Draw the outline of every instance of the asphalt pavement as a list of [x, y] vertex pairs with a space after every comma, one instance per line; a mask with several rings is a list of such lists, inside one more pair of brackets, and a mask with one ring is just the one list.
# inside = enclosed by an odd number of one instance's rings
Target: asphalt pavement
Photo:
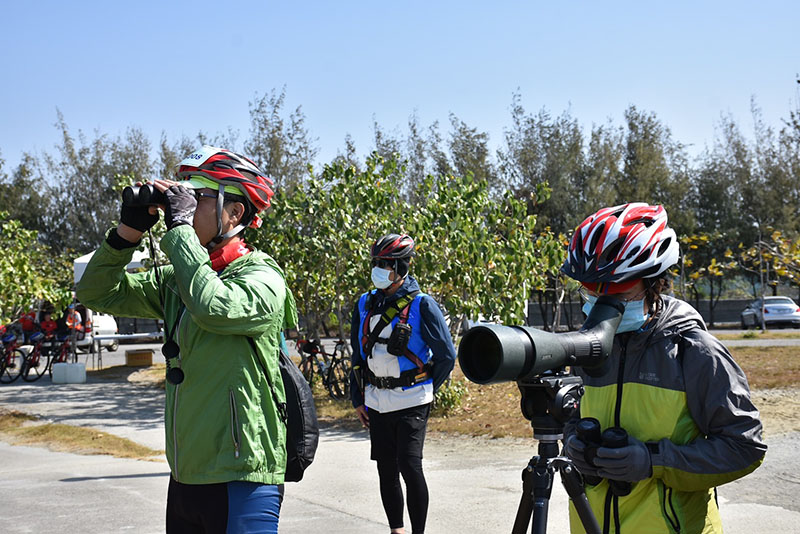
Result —
[[[162, 533], [169, 469], [163, 458], [141, 461], [53, 452], [43, 448], [10, 445], [0, 442], [0, 513], [2, 532], [107, 533], [111, 532]], [[426, 441], [424, 465], [431, 495], [428, 534], [463, 532], [494, 533], [511, 531], [521, 492], [520, 473], [537, 450], [533, 439], [496, 439], [433, 435]], [[388, 531], [380, 502], [375, 466], [369, 459], [368, 433], [323, 427], [317, 456], [302, 482], [287, 484], [281, 516], [281, 532], [290, 534], [325, 533], [379, 533]], [[0, 386], [0, 406], [37, 414], [49, 421], [92, 427], [119, 435], [156, 449], [164, 449], [163, 392], [124, 381], [91, 379], [85, 384], [55, 385], [46, 377], [32, 384], [18, 382]], [[793, 435], [771, 438], [766, 463], [752, 475], [720, 488], [719, 496], [726, 534], [797, 532], [800, 519], [797, 437]], [[557, 479], [549, 505], [548, 532], [567, 532], [567, 496]], [[142, 345], [122, 345], [117, 353], [103, 355], [104, 367], [124, 363], [124, 352]], [[156, 349], [156, 362], [163, 361], [156, 344], [144, 346]]]

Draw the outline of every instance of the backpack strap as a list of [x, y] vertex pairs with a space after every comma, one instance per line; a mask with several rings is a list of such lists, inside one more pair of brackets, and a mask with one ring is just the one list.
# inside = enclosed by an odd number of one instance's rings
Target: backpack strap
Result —
[[[418, 372], [422, 373], [425, 369], [425, 365], [419, 357], [406, 347], [404, 354], [405, 357], [415, 364], [418, 369]], [[407, 324], [410, 311], [411, 303], [410, 301], [403, 309], [400, 314], [399, 320], [399, 324]]]
[[[253, 349], [256, 360], [261, 367], [268, 384], [271, 393], [281, 419], [284, 424], [288, 424], [288, 415], [286, 402], [279, 402], [272, 382], [266, 368], [261, 360], [257, 347], [253, 338], [248, 336], [247, 339]], [[282, 352], [282, 348], [279, 344], [279, 351]]]
[[371, 352], [374, 345], [379, 338], [380, 334], [387, 325], [394, 319], [396, 315], [402, 311], [406, 311], [406, 322], [408, 316], [407, 309], [419, 293], [419, 291], [413, 291], [399, 298], [390, 305], [384, 312], [372, 331], [368, 332], [370, 320], [372, 316], [371, 303], [371, 299], [367, 300], [370, 305], [367, 317], [364, 322], [362, 332], [362, 345], [363, 351], [368, 357], [372, 356]]

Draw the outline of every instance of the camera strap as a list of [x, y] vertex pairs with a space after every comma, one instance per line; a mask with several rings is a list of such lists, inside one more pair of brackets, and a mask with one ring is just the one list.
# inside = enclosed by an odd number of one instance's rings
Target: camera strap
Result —
[[413, 291], [399, 298], [390, 305], [384, 312], [373, 329], [369, 332], [369, 324], [373, 315], [371, 304], [366, 318], [363, 324], [362, 333], [362, 347], [363, 351], [368, 357], [372, 357], [372, 349], [374, 345], [378, 340], [382, 331], [394, 319], [396, 315], [402, 311], [406, 311], [405, 317], [407, 322], [408, 313], [407, 309], [419, 293], [419, 291]]

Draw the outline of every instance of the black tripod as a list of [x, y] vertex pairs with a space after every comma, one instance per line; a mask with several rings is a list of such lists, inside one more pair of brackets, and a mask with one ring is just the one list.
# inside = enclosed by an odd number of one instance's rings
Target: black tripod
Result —
[[523, 491], [513, 529], [511, 534], [524, 534], [532, 518], [531, 534], [545, 534], [550, 495], [556, 469], [561, 473], [562, 482], [577, 511], [584, 528], [588, 534], [601, 534], [601, 529], [589, 505], [581, 476], [568, 458], [559, 456], [559, 440], [563, 439], [564, 423], [578, 410], [580, 397], [584, 394], [581, 377], [569, 375], [563, 369], [526, 381], [517, 381], [522, 395], [521, 406], [523, 414], [531, 423], [535, 439], [539, 440], [538, 455], [533, 456], [522, 473]]

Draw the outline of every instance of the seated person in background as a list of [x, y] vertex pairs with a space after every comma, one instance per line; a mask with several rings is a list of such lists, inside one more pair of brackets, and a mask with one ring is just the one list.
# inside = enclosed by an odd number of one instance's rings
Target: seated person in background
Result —
[[47, 311], [48, 312], [42, 312], [42, 319], [40, 325], [41, 330], [45, 335], [46, 339], [52, 338], [58, 327], [56, 321], [53, 322], [51, 312]]
[[22, 331], [24, 335], [24, 340], [20, 338], [20, 343], [29, 339], [31, 334], [36, 331], [36, 325], [35, 321], [36, 315], [36, 311], [30, 310], [26, 313], [21, 315], [18, 321], [22, 328]]

